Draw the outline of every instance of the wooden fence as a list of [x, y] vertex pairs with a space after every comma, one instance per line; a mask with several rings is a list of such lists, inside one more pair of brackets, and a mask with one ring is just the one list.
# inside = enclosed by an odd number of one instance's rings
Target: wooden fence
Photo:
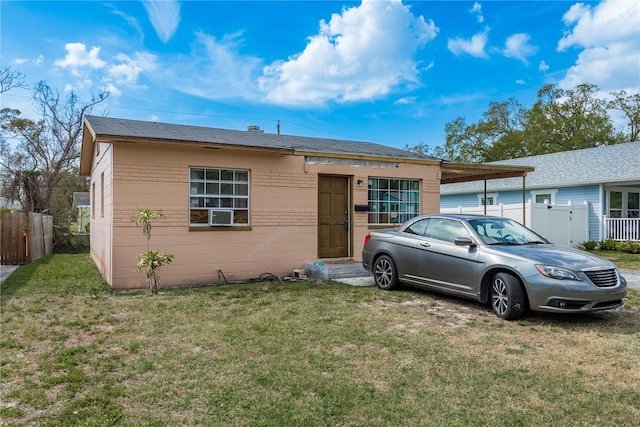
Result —
[[35, 261], [44, 256], [52, 253], [53, 247], [53, 216], [30, 212], [28, 213], [0, 213], [0, 264], [5, 265], [20, 265]]

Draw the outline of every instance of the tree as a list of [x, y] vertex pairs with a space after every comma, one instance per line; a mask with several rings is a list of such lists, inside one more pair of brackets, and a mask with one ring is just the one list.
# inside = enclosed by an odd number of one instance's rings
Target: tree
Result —
[[24, 81], [25, 77], [20, 71], [13, 70], [9, 67], [0, 67], [0, 93], [3, 93], [11, 89], [19, 87], [23, 88], [27, 87]]
[[459, 162], [478, 162], [500, 160], [505, 156], [520, 157], [528, 153], [522, 143], [523, 139], [524, 118], [526, 117], [526, 110], [517, 100], [511, 98], [505, 102], [490, 102], [488, 108], [478, 123], [467, 124], [464, 119], [459, 118], [445, 124], [446, 141], [443, 150], [449, 160]]
[[14, 149], [4, 142], [1, 148], [0, 164], [4, 169], [0, 177], [5, 192], [10, 192], [22, 205], [24, 210], [42, 212], [52, 209], [51, 201], [66, 174], [75, 171], [78, 166], [80, 154], [80, 139], [84, 115], [90, 112], [93, 107], [107, 98], [109, 92], [103, 91], [91, 97], [90, 102], [84, 102], [72, 92], [63, 97], [60, 91], [54, 90], [44, 82], [39, 82], [35, 88], [33, 98], [41, 117], [37, 121], [21, 117], [21, 111], [6, 108], [0, 111], [1, 129], [19, 141]]
[[446, 141], [444, 145], [431, 149], [422, 145], [408, 149], [416, 151], [441, 153], [443, 158], [458, 162], [488, 162], [598, 146], [623, 142], [626, 138], [616, 134], [607, 109], [617, 109], [623, 112], [629, 120], [632, 141], [639, 138], [640, 126], [640, 95], [628, 95], [623, 91], [613, 94], [615, 99], [609, 102], [599, 98], [597, 85], [581, 84], [570, 90], [560, 89], [550, 84], [542, 87], [538, 92], [538, 99], [529, 110], [513, 98], [500, 102], [490, 102], [487, 109], [478, 122], [469, 124], [461, 116], [445, 124]]
[[570, 90], [561, 89], [554, 85], [549, 84], [538, 90], [538, 99], [529, 111], [525, 131], [528, 145], [534, 155], [588, 148], [616, 143], [615, 132], [607, 110], [607, 103], [596, 96], [598, 89], [597, 85], [587, 84], [581, 84]]
[[[59, 91], [53, 89], [44, 82], [40, 82], [35, 87], [33, 99], [40, 116], [38, 120], [23, 118], [20, 111], [7, 108], [0, 110], [0, 125], [3, 135], [0, 147], [0, 182], [3, 197], [20, 202], [24, 211], [45, 212], [53, 215], [54, 225], [54, 245], [59, 246], [69, 240], [68, 235], [73, 191], [88, 191], [87, 179], [79, 176], [78, 171], [80, 152], [80, 140], [84, 115], [89, 113], [93, 107], [106, 99], [110, 93], [103, 91], [91, 96], [89, 102], [84, 102], [73, 92], [64, 95]], [[9, 145], [5, 137], [5, 134], [19, 141], [13, 146]]]
[[615, 98], [608, 102], [608, 108], [622, 112], [628, 121], [629, 131], [629, 135], [624, 137], [626, 142], [632, 142], [640, 140], [640, 94], [628, 94], [623, 90], [619, 90], [621, 91], [609, 93]]

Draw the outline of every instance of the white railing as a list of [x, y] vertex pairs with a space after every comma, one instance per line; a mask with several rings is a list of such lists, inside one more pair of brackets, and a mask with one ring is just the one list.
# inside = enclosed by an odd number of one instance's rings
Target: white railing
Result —
[[605, 237], [607, 239], [612, 239], [618, 241], [640, 241], [640, 218], [610, 218], [604, 217]]

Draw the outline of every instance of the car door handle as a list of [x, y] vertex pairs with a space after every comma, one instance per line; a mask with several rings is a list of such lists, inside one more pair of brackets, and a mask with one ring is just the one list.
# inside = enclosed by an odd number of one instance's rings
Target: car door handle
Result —
[[430, 247], [430, 244], [429, 243], [425, 241], [421, 241], [420, 243], [419, 241], [419, 245], [423, 247]]

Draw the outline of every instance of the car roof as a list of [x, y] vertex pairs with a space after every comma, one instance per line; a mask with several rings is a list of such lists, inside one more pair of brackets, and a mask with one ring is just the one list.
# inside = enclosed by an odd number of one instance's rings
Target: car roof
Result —
[[483, 215], [477, 214], [425, 214], [414, 218], [414, 219], [431, 218], [445, 218], [461, 220], [466, 220], [466, 221], [483, 218], [486, 219], [508, 219], [503, 217]]

